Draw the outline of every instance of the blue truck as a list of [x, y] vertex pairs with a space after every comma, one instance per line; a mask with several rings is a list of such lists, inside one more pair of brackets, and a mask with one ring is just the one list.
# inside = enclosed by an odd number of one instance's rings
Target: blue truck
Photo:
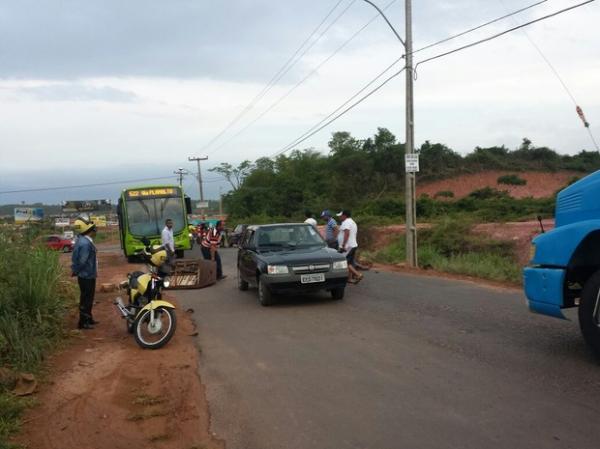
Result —
[[524, 287], [530, 310], [542, 314], [564, 319], [563, 308], [578, 307], [578, 315], [581, 332], [585, 340], [598, 355], [600, 355], [600, 170], [580, 180], [561, 191], [557, 196], [555, 214], [555, 229], [541, 234], [532, 241], [532, 258], [529, 266], [524, 269]]

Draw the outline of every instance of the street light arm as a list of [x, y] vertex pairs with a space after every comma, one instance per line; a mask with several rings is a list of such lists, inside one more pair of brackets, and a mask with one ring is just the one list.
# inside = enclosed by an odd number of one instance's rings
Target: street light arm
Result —
[[367, 3], [373, 6], [379, 13], [384, 19], [391, 29], [395, 35], [402, 44], [402, 45], [406, 47], [406, 45], [404, 41], [388, 19], [383, 12], [376, 4], [369, 0], [363, 0]]

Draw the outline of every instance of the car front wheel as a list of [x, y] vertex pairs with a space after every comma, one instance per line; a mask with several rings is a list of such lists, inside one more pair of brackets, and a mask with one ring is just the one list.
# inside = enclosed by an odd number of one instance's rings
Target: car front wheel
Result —
[[339, 287], [331, 290], [331, 295], [334, 300], [340, 300], [344, 298], [345, 290], [345, 288], [343, 287]]
[[239, 268], [238, 266], [237, 274], [238, 288], [239, 290], [244, 291], [248, 290], [249, 285], [248, 282], [244, 281], [241, 275], [241, 273]]
[[262, 281], [261, 277], [259, 277], [258, 281], [258, 285], [259, 301], [262, 306], [269, 306], [273, 304], [272, 294], [267, 285]]

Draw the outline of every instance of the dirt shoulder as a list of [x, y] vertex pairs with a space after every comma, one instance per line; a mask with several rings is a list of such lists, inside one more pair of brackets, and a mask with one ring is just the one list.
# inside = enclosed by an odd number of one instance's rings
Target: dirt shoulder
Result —
[[[94, 315], [100, 323], [94, 330], [82, 332], [74, 331], [67, 348], [53, 355], [47, 362], [49, 374], [36, 396], [39, 405], [29, 411], [24, 418], [23, 431], [16, 441], [31, 449], [61, 449], [70, 448], [111, 449], [156, 448], [162, 449], [225, 448], [224, 443], [213, 438], [209, 430], [210, 419], [204, 388], [198, 375], [199, 356], [193, 338], [196, 332], [190, 313], [177, 309], [178, 326], [175, 336], [163, 349], [152, 351], [139, 348], [112, 304], [116, 293], [97, 293]], [[100, 277], [98, 284], [122, 280], [127, 271], [133, 271], [136, 267], [127, 264], [121, 254], [99, 253]], [[72, 317], [73, 326], [77, 318]]]

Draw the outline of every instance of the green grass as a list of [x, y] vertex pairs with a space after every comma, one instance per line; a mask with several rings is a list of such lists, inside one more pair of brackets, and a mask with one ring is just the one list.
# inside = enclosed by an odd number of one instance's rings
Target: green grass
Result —
[[[468, 221], [444, 220], [430, 229], [421, 231], [419, 235], [418, 257], [420, 267], [432, 269], [443, 272], [468, 275], [490, 280], [517, 283], [521, 283], [521, 268], [516, 262], [512, 242], [497, 241], [470, 233], [471, 225]], [[401, 263], [406, 260], [405, 240], [404, 236], [400, 236], [385, 248], [365, 255], [378, 263], [393, 264]]]
[[[65, 314], [69, 306], [74, 304], [75, 292], [73, 285], [65, 280], [65, 274], [59, 262], [59, 255], [42, 247], [34, 230], [21, 234], [13, 230], [8, 231], [2, 230], [0, 234], [0, 365], [16, 372], [38, 372], [47, 353], [57, 345], [64, 336], [63, 323]], [[28, 402], [16, 399], [7, 390], [7, 386], [0, 385], [0, 449], [10, 447], [7, 438], [18, 429], [18, 417]]]

